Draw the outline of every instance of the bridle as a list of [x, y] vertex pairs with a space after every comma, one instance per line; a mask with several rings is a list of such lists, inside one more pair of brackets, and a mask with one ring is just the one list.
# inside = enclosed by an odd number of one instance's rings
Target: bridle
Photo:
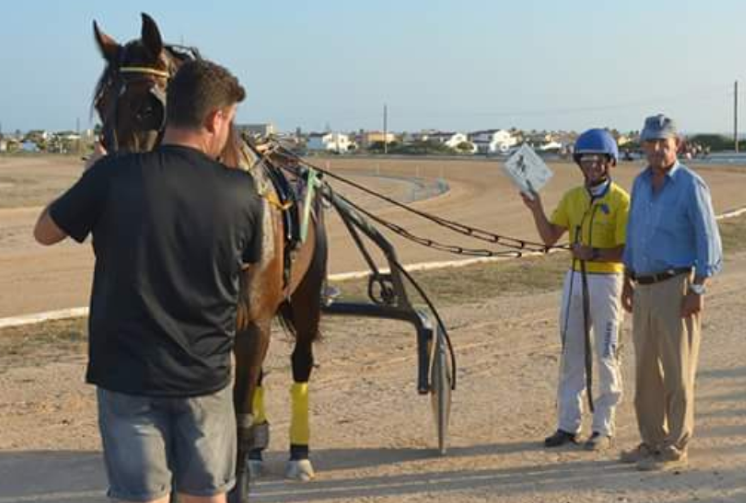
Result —
[[[168, 84], [183, 61], [201, 58], [196, 49], [177, 46], [165, 46], [163, 52], [166, 56], [165, 69], [141, 65], [110, 65], [103, 76], [105, 80], [94, 100], [94, 105], [99, 114], [103, 126], [102, 133], [102, 142], [107, 151], [114, 152], [120, 148], [120, 139], [117, 132], [120, 98], [127, 93], [133, 84], [147, 85], [150, 103], [141, 109], [134, 112], [132, 128], [134, 132], [143, 133], [152, 132], [157, 135], [156, 145], [160, 143], [165, 129], [166, 119], [166, 91]], [[121, 62], [126, 61], [126, 46], [119, 57]], [[105, 99], [105, 106], [102, 110], [101, 105]]]

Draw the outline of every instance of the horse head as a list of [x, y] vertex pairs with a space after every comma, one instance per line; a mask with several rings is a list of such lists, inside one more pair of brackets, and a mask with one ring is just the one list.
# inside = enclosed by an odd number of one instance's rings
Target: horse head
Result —
[[93, 105], [102, 121], [104, 146], [110, 151], [148, 151], [159, 143], [166, 122], [166, 91], [169, 80], [184, 61], [198, 57], [196, 51], [164, 45], [157, 25], [151, 17], [143, 13], [141, 34], [140, 38], [121, 45], [101, 30], [94, 20], [93, 27], [96, 43], [106, 63], [106, 67], [96, 87]]

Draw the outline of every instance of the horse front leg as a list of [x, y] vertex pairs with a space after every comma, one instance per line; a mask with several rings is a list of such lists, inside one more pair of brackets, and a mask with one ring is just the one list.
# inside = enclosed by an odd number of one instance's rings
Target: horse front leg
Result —
[[270, 426], [267, 418], [265, 406], [265, 389], [263, 385], [264, 372], [261, 370], [258, 381], [253, 393], [252, 404], [252, 411], [253, 423], [251, 427], [252, 445], [248, 455], [248, 467], [253, 478], [264, 474], [263, 451], [268, 448], [270, 439]]
[[235, 406], [237, 429], [237, 485], [230, 495], [230, 503], [246, 503], [247, 499], [250, 468], [249, 454], [256, 445], [253, 428], [254, 422], [253, 407], [255, 391], [259, 382], [262, 364], [266, 355], [269, 344], [270, 330], [270, 320], [264, 321], [253, 321], [243, 330], [237, 332], [234, 350], [235, 362], [234, 406]]

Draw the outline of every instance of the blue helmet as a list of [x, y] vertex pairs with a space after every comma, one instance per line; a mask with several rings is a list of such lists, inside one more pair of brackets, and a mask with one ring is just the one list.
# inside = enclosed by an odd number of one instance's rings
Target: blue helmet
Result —
[[573, 159], [578, 162], [582, 154], [604, 154], [608, 156], [617, 163], [619, 155], [617, 143], [607, 130], [598, 128], [594, 128], [586, 131], [579, 136], [576, 141], [573, 152]]

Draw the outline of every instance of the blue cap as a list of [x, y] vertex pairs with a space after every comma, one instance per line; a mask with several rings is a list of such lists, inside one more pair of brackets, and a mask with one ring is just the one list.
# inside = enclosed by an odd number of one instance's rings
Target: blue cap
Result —
[[675, 138], [678, 136], [676, 126], [673, 120], [663, 114], [659, 114], [646, 118], [640, 137], [641, 141], [645, 141], [662, 139]]

